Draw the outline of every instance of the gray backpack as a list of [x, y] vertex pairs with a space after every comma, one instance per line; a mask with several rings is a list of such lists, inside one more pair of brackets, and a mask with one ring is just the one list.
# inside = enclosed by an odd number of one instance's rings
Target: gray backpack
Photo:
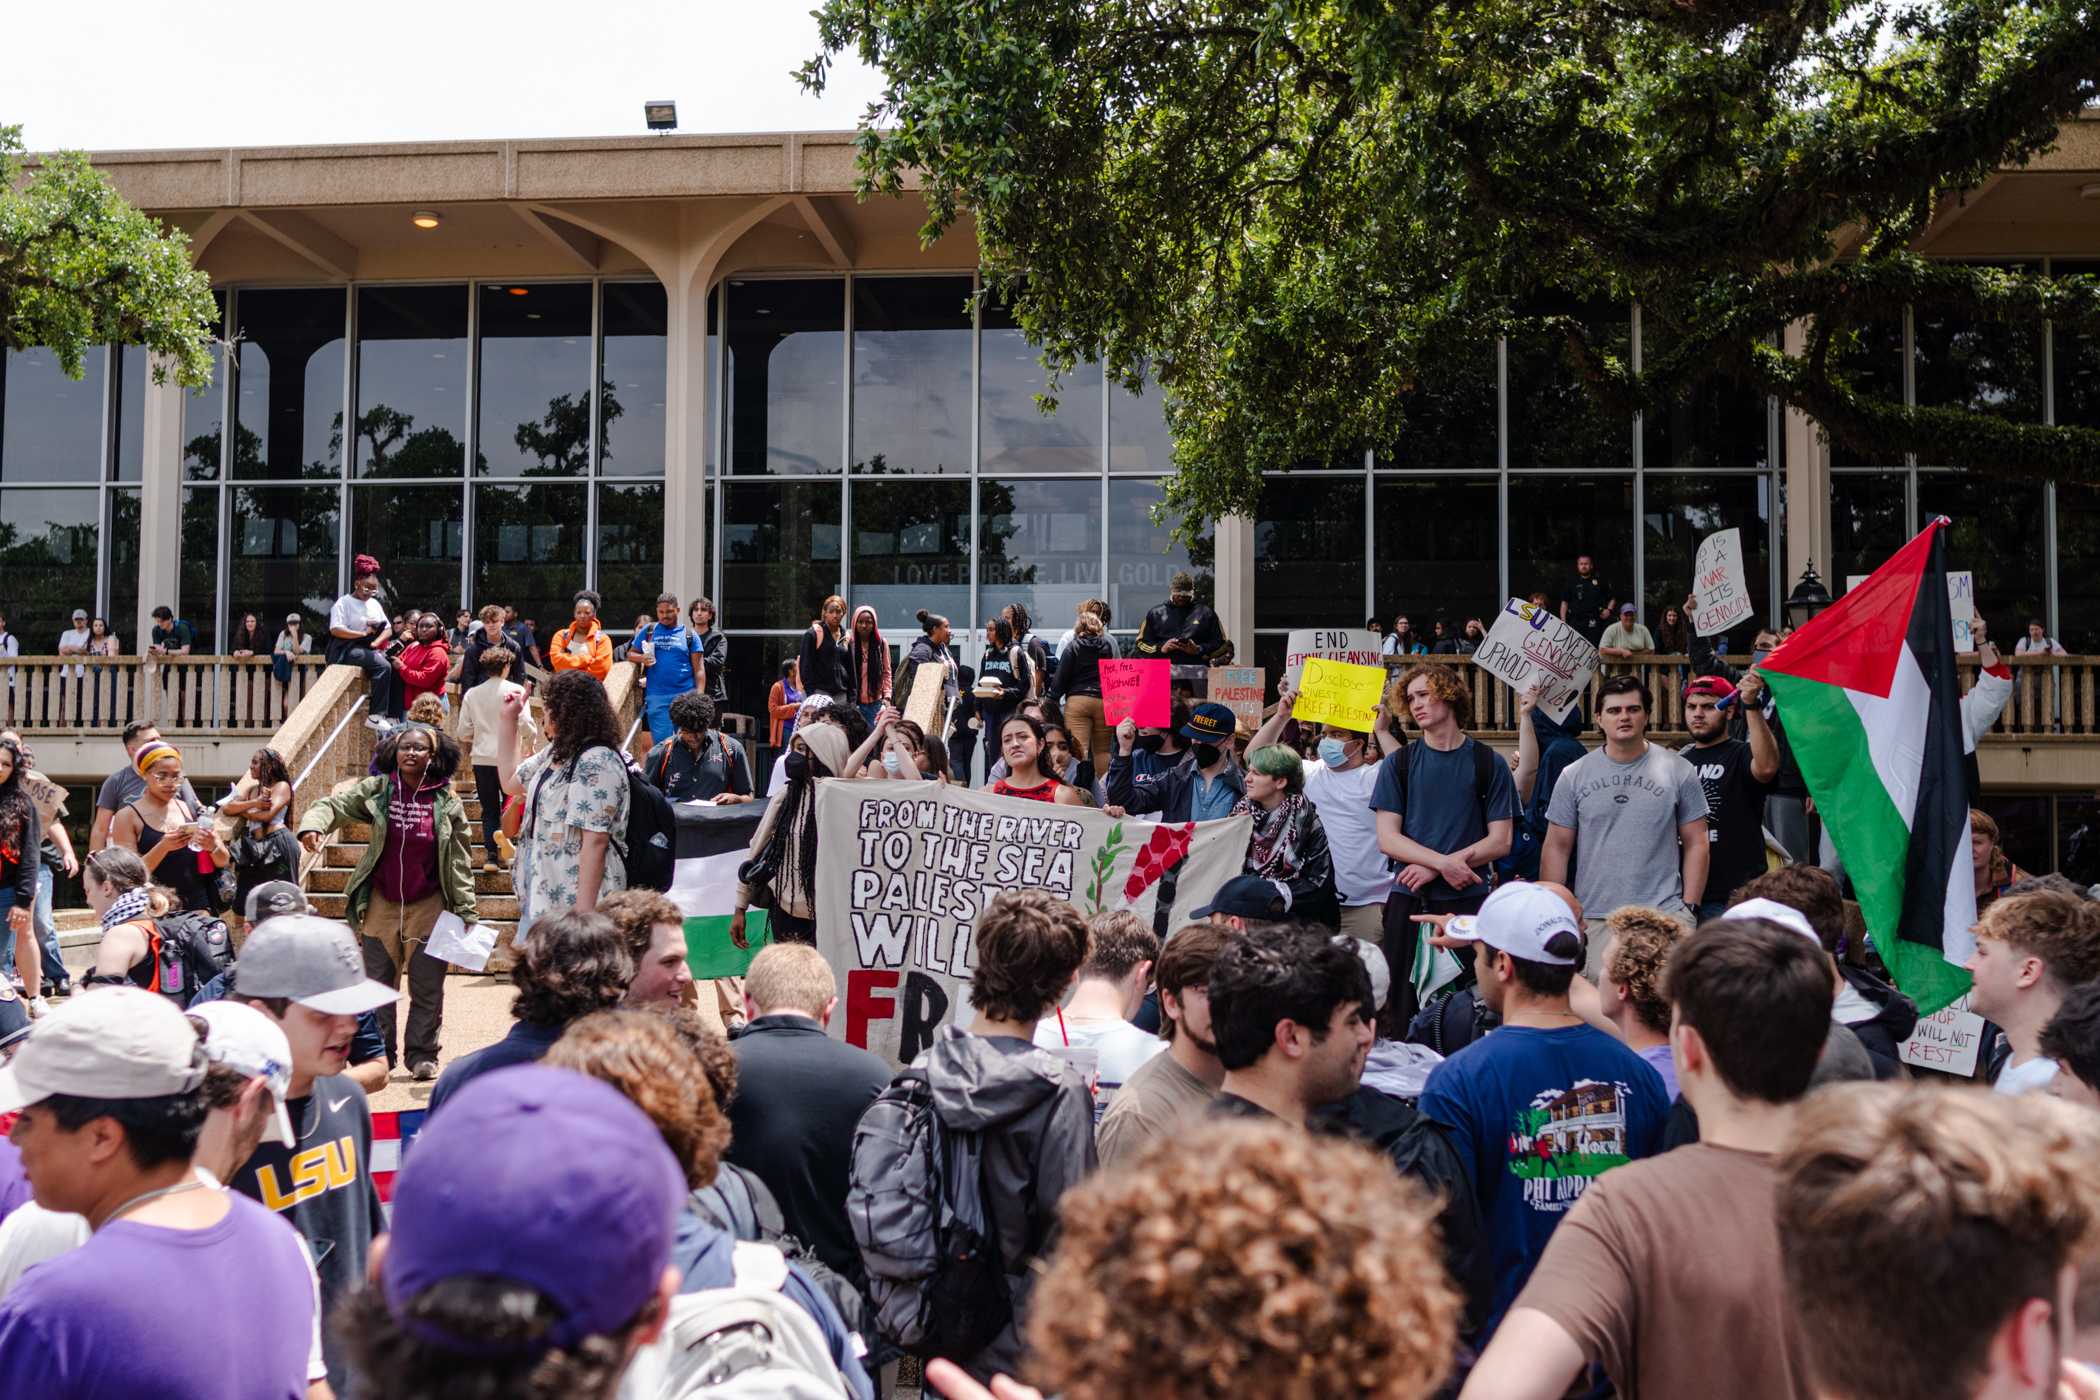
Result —
[[926, 1070], [916, 1066], [900, 1072], [861, 1116], [854, 1135], [847, 1209], [880, 1333], [908, 1353], [923, 1357], [969, 1358], [983, 1351], [1012, 1319], [1012, 1303], [1002, 1257], [982, 1196], [982, 1136], [944, 1126], [935, 1111]]
[[776, 1247], [741, 1241], [733, 1247], [734, 1286], [680, 1295], [673, 1300], [663, 1339], [635, 1364], [644, 1372], [632, 1394], [656, 1400], [740, 1400], [845, 1400], [849, 1392], [815, 1320], [780, 1290], [788, 1277], [788, 1262]]

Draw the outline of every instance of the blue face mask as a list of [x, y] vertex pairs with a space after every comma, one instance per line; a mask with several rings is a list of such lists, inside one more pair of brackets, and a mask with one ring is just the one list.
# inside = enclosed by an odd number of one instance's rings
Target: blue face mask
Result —
[[894, 776], [902, 771], [902, 763], [900, 757], [896, 752], [892, 751], [884, 754], [882, 760], [885, 771]]
[[1344, 741], [1329, 737], [1320, 739], [1317, 750], [1323, 762], [1330, 768], [1339, 769], [1348, 762], [1347, 747]]

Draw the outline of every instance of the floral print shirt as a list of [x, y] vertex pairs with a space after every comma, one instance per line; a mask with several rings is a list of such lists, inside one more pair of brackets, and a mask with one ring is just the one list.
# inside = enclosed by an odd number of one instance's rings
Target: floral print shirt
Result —
[[599, 893], [601, 897], [625, 888], [623, 841], [628, 818], [629, 792], [625, 763], [617, 752], [605, 747], [592, 748], [570, 764], [552, 764], [550, 745], [519, 764], [518, 775], [528, 801], [520, 844], [530, 841], [529, 871], [522, 855], [513, 876], [521, 886], [521, 919], [517, 937], [523, 939], [533, 921], [567, 912], [577, 902], [583, 833], [588, 831], [612, 834]]

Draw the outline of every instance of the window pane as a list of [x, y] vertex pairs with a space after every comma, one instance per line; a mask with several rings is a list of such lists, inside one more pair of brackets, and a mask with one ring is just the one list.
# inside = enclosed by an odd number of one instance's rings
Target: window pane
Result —
[[[214, 653], [218, 642], [216, 620], [221, 539], [219, 524], [220, 489], [215, 486], [186, 488], [182, 494], [182, 556], [178, 582], [178, 599], [156, 599], [148, 606], [170, 605], [179, 620], [188, 620], [195, 632], [194, 654]], [[143, 652], [151, 636], [140, 636], [134, 649]]]
[[[463, 497], [459, 485], [352, 489], [350, 496], [351, 522], [349, 552], [373, 555], [382, 564], [380, 600], [391, 614], [412, 606], [450, 612], [458, 602], [463, 538]], [[474, 603], [509, 600], [475, 597]]]
[[0, 576], [0, 609], [23, 654], [55, 655], [60, 634], [71, 627], [70, 614], [75, 607], [94, 611], [98, 540], [100, 531], [98, 491], [90, 489], [0, 491]]
[[653, 611], [653, 600], [663, 589], [664, 557], [664, 488], [660, 483], [633, 485], [602, 485], [598, 487], [598, 589], [605, 598], [616, 619], [632, 612]]
[[1661, 640], [1660, 622], [1665, 608], [1680, 608], [1693, 587], [1693, 564], [1699, 542], [1711, 533], [1730, 528], [1740, 528], [1745, 577], [1755, 609], [1750, 619], [1738, 625], [1740, 650], [1746, 650], [1749, 634], [1778, 614], [1770, 594], [1771, 485], [1769, 476], [1663, 475], [1649, 473], [1644, 479], [1644, 565], [1647, 593], [1640, 620]]
[[[1832, 353], [1833, 365], [1857, 393], [1897, 405], [1903, 404], [1903, 328], [1900, 316], [1888, 319], [1866, 322], [1835, 338]], [[1882, 466], [1900, 464], [1904, 455], [1888, 447], [1864, 453], [1833, 436], [1829, 449], [1832, 466]]]
[[1057, 408], [1046, 416], [1033, 397], [1047, 391], [1047, 376], [1037, 355], [1004, 306], [986, 305], [982, 314], [981, 365], [980, 471], [987, 472], [1100, 472], [1104, 379], [1099, 364], [1080, 364], [1057, 386]]
[[579, 476], [587, 474], [590, 432], [591, 286], [582, 284], [486, 285], [479, 287], [480, 384], [476, 474], [499, 476]]
[[[568, 624], [573, 614], [573, 595], [585, 585], [586, 487], [565, 485], [477, 486], [476, 490], [473, 598], [478, 602], [497, 601], [517, 608], [520, 616], [544, 625], [534, 628], [543, 648], [551, 642], [553, 632]], [[624, 630], [633, 610], [626, 600], [607, 597], [600, 620], [610, 630]]]
[[763, 628], [805, 626], [815, 619], [822, 599], [840, 590], [841, 487], [834, 483], [727, 483], [722, 546], [723, 616], [745, 626]]
[[1214, 601], [1214, 553], [1212, 528], [1207, 522], [1192, 548], [1173, 539], [1172, 524], [1154, 524], [1151, 513], [1163, 498], [1161, 482], [1147, 479], [1112, 479], [1109, 484], [1108, 535], [1108, 586], [1104, 597], [1111, 607], [1111, 627], [1134, 637], [1146, 611], [1167, 599], [1169, 582], [1174, 571], [1187, 570], [1195, 576], [1197, 598], [1208, 604]]
[[1899, 470], [1874, 473], [1845, 473], [1832, 475], [1832, 562], [1825, 582], [1834, 597], [1843, 595], [1847, 576], [1864, 576], [1883, 563], [1909, 539], [1906, 502], [1906, 474]]
[[[2055, 377], [2054, 413], [2057, 424], [2100, 427], [2100, 334], [2074, 330], [2058, 324], [2053, 330], [2051, 355]], [[2080, 276], [2088, 278], [2100, 276], [2100, 262], [2053, 259], [2051, 265], [2052, 274], [2059, 277]], [[2095, 836], [2095, 860], [2100, 862], [2100, 836]]]
[[[226, 376], [226, 358], [222, 346], [215, 345], [212, 351], [213, 375], [209, 384], [186, 392], [183, 411], [184, 475], [188, 480], [213, 481], [219, 479], [221, 467], [221, 433], [223, 421], [223, 388]], [[210, 330], [215, 337], [222, 335], [226, 300], [226, 292], [216, 291], [213, 295], [218, 312]]]
[[915, 612], [922, 608], [951, 617], [959, 634], [969, 610], [969, 488], [967, 483], [856, 483], [852, 503], [853, 548], [851, 606], [872, 605], [890, 641], [907, 645], [917, 628]]
[[[1508, 343], [1509, 423], [1509, 465], [1513, 468], [1625, 469], [1631, 466], [1632, 416], [1608, 409], [1586, 384], [1572, 361], [1564, 335], [1541, 332], [1511, 338]], [[1601, 308], [1583, 316], [1593, 345], [1624, 358], [1630, 355], [1630, 311], [1623, 308]]]
[[[653, 283], [608, 283], [604, 289], [603, 324], [603, 385], [601, 401], [601, 473], [612, 475], [662, 475], [666, 438], [667, 298], [662, 285]], [[711, 377], [708, 386], [709, 423], [704, 461], [713, 469], [719, 406]], [[709, 373], [714, 359], [716, 295], [708, 301]]]
[[112, 634], [117, 637], [120, 652], [134, 653], [139, 650], [134, 636], [139, 602], [141, 508], [138, 490], [115, 490], [110, 493], [109, 568], [110, 601], [105, 619]]
[[960, 278], [862, 278], [853, 282], [854, 324], [853, 460], [855, 472], [968, 474], [971, 465], [971, 281]]
[[1255, 609], [1257, 627], [1341, 627], [1362, 625], [1365, 587], [1365, 485], [1361, 478], [1270, 478], [1264, 483], [1255, 530]]
[[1157, 384], [1148, 380], [1141, 394], [1134, 394], [1117, 384], [1109, 389], [1109, 469], [1113, 472], [1172, 473], [1172, 439], [1165, 419], [1165, 393]]
[[0, 402], [0, 478], [10, 482], [97, 482], [101, 476], [107, 352], [96, 346], [84, 354], [84, 377], [76, 381], [63, 374], [55, 352], [40, 348], [6, 352], [0, 373], [4, 380], [4, 402]]
[[327, 614], [337, 596], [340, 507], [338, 487], [234, 488], [231, 500], [229, 617], [237, 627], [242, 613], [255, 613], [266, 638], [274, 639], [289, 612], [299, 611], [309, 636], [325, 635]]
[[118, 377], [117, 406], [117, 450], [113, 480], [136, 482], [142, 479], [143, 447], [143, 418], [145, 386], [150, 381], [150, 361], [142, 347], [113, 347], [113, 371]]
[[[1913, 352], [1915, 399], [1919, 406], [1952, 406], [2026, 422], [2042, 421], [2043, 338], [2041, 322], [2005, 323], [1972, 320], [1954, 313], [1920, 307], [1914, 314]], [[2023, 270], [2014, 263], [2007, 270]]]
[[1454, 636], [1462, 634], [1467, 618], [1477, 617], [1490, 627], [1499, 604], [1498, 517], [1497, 481], [1492, 478], [1378, 478], [1375, 483], [1374, 601], [1377, 615], [1387, 625], [1404, 612], [1413, 631], [1427, 639], [1437, 618], [1445, 620]]
[[455, 286], [367, 287], [358, 290], [358, 405], [356, 458], [358, 475], [366, 477], [457, 477], [463, 473], [467, 362], [465, 287]]
[[[1717, 375], [1643, 414], [1643, 465], [1646, 470], [1703, 470], [1715, 468], [1767, 468], [1771, 465], [1770, 403], [1765, 394]], [[1643, 363], [1653, 365], [1666, 348], [1668, 333], [1652, 319], [1644, 321]]]
[[[2058, 638], [2069, 651], [2080, 654], [2100, 654], [2100, 488], [2060, 483], [2057, 487], [2056, 519], [2057, 523], [2059, 605], [2060, 625]], [[2100, 862], [2100, 826], [2096, 826], [2092, 854]]]
[[332, 479], [338, 477], [344, 384], [343, 351], [345, 296], [341, 289], [241, 291], [235, 306], [241, 334], [236, 347], [238, 443], [234, 479]]
[[1393, 448], [1379, 452], [1377, 462], [1382, 467], [1495, 469], [1497, 465], [1498, 391], [1495, 346], [1492, 341], [1478, 344], [1455, 344], [1423, 367], [1416, 388], [1404, 398], [1406, 418], [1401, 439]]
[[2009, 646], [2024, 633], [2028, 620], [2044, 618], [2044, 489], [2041, 485], [1959, 473], [1921, 472], [1918, 477], [1918, 518], [1921, 523], [1943, 514], [1952, 522], [1946, 533], [1947, 569], [1973, 572], [1977, 609], [1987, 622], [1990, 636]]
[[[1521, 598], [1542, 589], [1556, 608], [1567, 598], [1577, 577], [1576, 557], [1588, 553], [1610, 602], [1623, 602], [1633, 596], [1632, 538], [1633, 522], [1631, 477], [1524, 477], [1510, 480], [1509, 556], [1511, 589]], [[1584, 633], [1594, 641], [1606, 624], [1605, 619], [1582, 619]]]
[[981, 529], [979, 539], [980, 607], [988, 616], [1013, 602], [1028, 610], [1033, 626], [1052, 643], [1071, 624], [1080, 601], [1101, 595], [1101, 483], [1099, 478], [1077, 481], [983, 481], [980, 486]]
[[726, 285], [728, 327], [724, 373], [725, 394], [731, 410], [732, 472], [739, 475], [832, 473], [839, 472], [843, 408], [844, 285], [838, 278], [802, 281], [735, 281]]

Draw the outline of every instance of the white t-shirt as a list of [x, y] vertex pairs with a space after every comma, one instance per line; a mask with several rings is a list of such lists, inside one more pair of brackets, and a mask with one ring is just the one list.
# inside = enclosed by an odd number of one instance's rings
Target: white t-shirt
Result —
[[2021, 1095], [2045, 1090], [2057, 1074], [2059, 1067], [2055, 1060], [2040, 1056], [2021, 1062], [2007, 1065], [1993, 1085], [1994, 1092], [2005, 1095]]
[[1378, 848], [1376, 814], [1370, 805], [1379, 770], [1377, 763], [1365, 763], [1352, 770], [1336, 771], [1319, 761], [1305, 766], [1305, 794], [1313, 804], [1327, 834], [1339, 898], [1344, 906], [1382, 905], [1392, 890], [1393, 876], [1389, 861]]
[[1148, 1059], [1166, 1049], [1166, 1041], [1120, 1018], [1077, 1018], [1066, 1012], [1061, 1026], [1057, 1012], [1039, 1021], [1035, 1038], [1037, 1046], [1055, 1051], [1070, 1046], [1095, 1051], [1099, 1057], [1094, 1092], [1094, 1119], [1097, 1126], [1120, 1087]]
[[338, 598], [331, 610], [329, 624], [331, 637], [337, 631], [355, 631], [363, 634], [376, 626], [385, 626], [388, 620], [386, 612], [376, 598], [360, 599], [355, 593], [347, 593]]
[[[77, 628], [62, 632], [58, 640], [58, 645], [61, 654], [68, 654], [70, 649], [81, 654], [87, 653], [92, 636], [88, 630]], [[83, 674], [85, 668], [75, 665], [72, 669], [73, 676], [78, 677]]]

